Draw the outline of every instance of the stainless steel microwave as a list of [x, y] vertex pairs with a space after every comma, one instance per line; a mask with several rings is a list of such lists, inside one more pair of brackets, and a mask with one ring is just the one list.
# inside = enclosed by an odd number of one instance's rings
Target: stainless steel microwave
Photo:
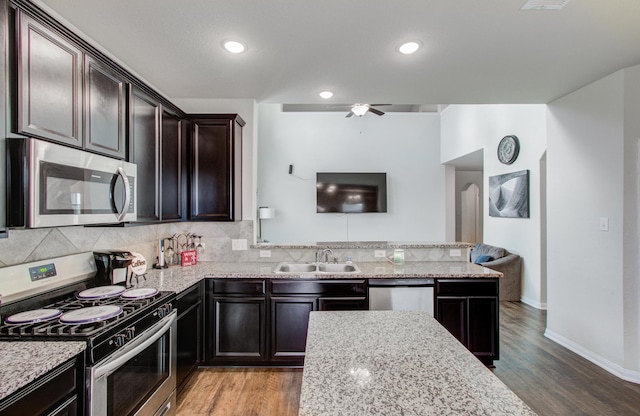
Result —
[[32, 228], [95, 224], [110, 224], [123, 222], [136, 221], [137, 191], [137, 168], [135, 164], [35, 139], [7, 139], [7, 226]]

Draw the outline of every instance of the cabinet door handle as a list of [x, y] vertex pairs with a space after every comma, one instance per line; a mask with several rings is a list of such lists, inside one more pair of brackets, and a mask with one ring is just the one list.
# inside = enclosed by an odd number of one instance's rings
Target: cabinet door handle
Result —
[[[122, 211], [118, 211], [117, 220], [119, 222], [123, 221], [127, 213], [129, 205], [130, 199], [130, 194], [131, 190], [128, 178], [122, 167], [117, 167], [117, 173], [122, 179], [124, 184], [125, 190], [125, 198], [124, 205]], [[113, 192], [114, 197], [115, 199], [115, 192]], [[115, 183], [113, 184], [114, 188], [115, 188]], [[117, 206], [116, 209], [117, 211]]]

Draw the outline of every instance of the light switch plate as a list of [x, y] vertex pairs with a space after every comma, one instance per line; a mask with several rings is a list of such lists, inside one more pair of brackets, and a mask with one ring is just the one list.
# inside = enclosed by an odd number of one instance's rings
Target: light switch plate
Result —
[[450, 249], [449, 257], [460, 257], [462, 254], [460, 249]]
[[609, 218], [607, 217], [600, 217], [599, 226], [599, 230], [602, 231], [609, 231]]
[[386, 251], [384, 250], [375, 250], [374, 255], [377, 258], [382, 258], [386, 257]]
[[270, 258], [271, 256], [271, 250], [260, 250], [260, 257], [263, 258]]
[[247, 250], [247, 240], [245, 239], [232, 239], [232, 251], [238, 251]]

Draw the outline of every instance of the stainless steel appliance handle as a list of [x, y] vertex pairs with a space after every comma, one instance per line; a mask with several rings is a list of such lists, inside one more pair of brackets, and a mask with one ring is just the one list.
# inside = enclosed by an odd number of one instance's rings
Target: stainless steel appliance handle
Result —
[[120, 367], [130, 359], [134, 357], [165, 335], [166, 332], [177, 319], [177, 313], [175, 310], [157, 324], [145, 331], [140, 337], [124, 347], [118, 354], [119, 356], [96, 368], [93, 377], [98, 378], [104, 375], [109, 375]]
[[123, 221], [127, 213], [129, 205], [130, 199], [130, 186], [128, 178], [122, 167], [117, 167], [117, 174], [122, 178], [125, 188], [125, 198], [124, 205], [122, 211], [118, 213], [117, 220], [119, 222]]

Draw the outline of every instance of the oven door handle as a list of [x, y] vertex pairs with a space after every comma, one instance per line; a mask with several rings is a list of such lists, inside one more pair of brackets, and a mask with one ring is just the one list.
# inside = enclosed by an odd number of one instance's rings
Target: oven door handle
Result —
[[[106, 375], [109, 375], [120, 367], [129, 360], [144, 350], [165, 335], [166, 331], [170, 328], [177, 319], [177, 312], [172, 310], [171, 314], [166, 317], [155, 326], [150, 328], [138, 339], [125, 346], [119, 353], [117, 358], [110, 360], [105, 364], [97, 367], [94, 371], [94, 378], [99, 378]], [[162, 327], [158, 328], [159, 324]]]

